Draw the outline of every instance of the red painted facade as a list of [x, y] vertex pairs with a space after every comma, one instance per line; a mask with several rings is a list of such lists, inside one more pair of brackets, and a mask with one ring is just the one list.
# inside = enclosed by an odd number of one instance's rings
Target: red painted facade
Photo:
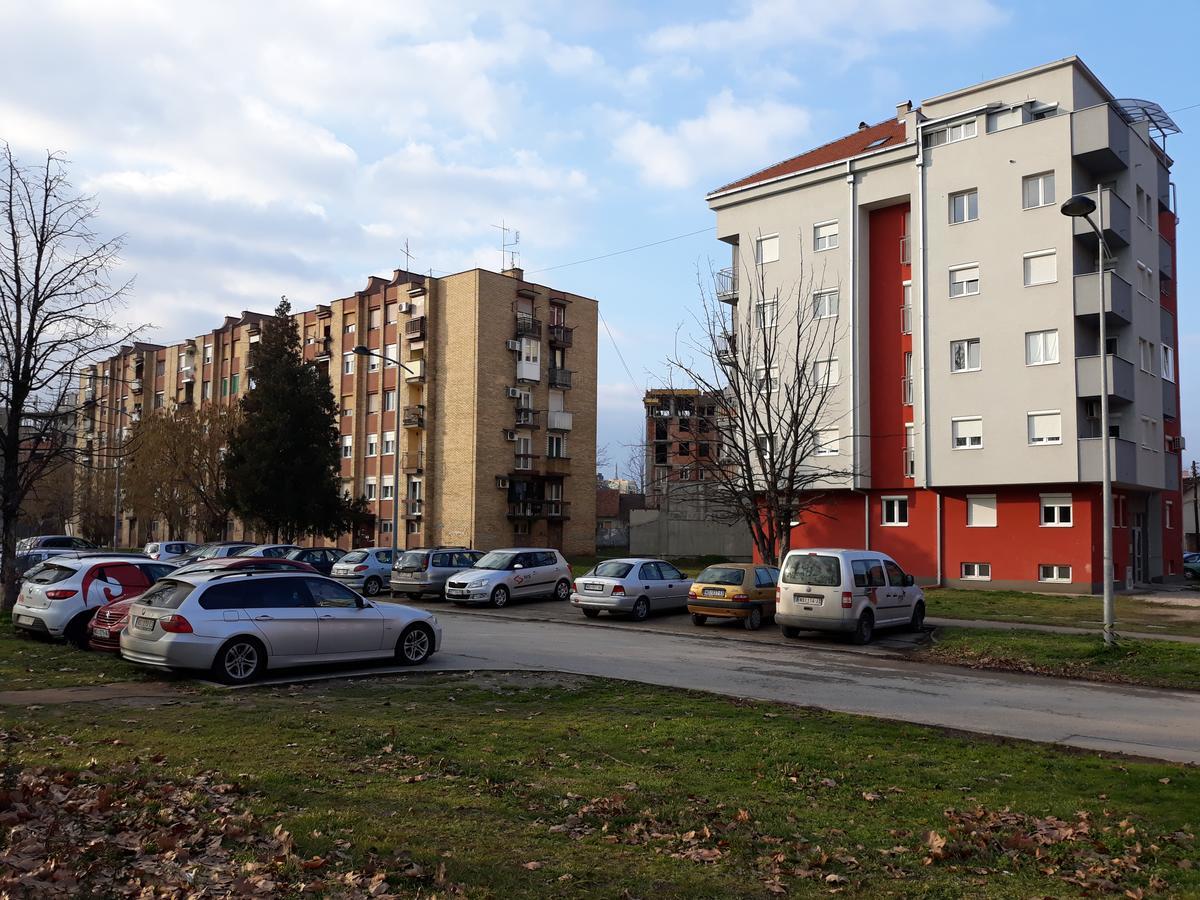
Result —
[[869, 216], [869, 267], [868, 292], [870, 427], [870, 473], [872, 485], [878, 488], [911, 487], [914, 480], [904, 477], [905, 424], [913, 422], [913, 405], [901, 403], [905, 368], [905, 354], [912, 351], [912, 335], [903, 333], [902, 314], [905, 281], [911, 279], [911, 265], [902, 262], [902, 239], [906, 236], [909, 207], [907, 203], [872, 211]]

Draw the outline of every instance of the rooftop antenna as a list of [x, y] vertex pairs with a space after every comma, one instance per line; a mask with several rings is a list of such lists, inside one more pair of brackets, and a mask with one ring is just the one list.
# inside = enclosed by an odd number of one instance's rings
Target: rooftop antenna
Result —
[[[501, 231], [501, 271], [510, 268], [515, 268], [519, 262], [519, 250], [520, 232], [516, 229], [508, 227], [503, 218], [501, 224], [491, 226]], [[511, 242], [509, 238], [510, 232], [512, 236]]]
[[408, 239], [406, 238], [403, 245], [403, 251], [402, 251], [406, 261], [405, 268], [405, 272], [408, 273], [412, 272], [411, 264], [413, 257], [411, 253]]

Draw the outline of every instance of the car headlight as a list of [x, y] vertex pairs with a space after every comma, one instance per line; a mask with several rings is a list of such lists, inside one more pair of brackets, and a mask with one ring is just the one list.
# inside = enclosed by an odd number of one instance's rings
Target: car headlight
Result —
[[470, 583], [468, 586], [469, 589], [482, 589], [487, 587], [488, 583], [487, 579], [482, 579]]

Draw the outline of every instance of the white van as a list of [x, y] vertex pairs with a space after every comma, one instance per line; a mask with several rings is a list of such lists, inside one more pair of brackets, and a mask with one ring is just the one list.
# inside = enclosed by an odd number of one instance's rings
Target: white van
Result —
[[925, 614], [924, 593], [889, 555], [876, 551], [813, 548], [791, 550], [784, 559], [777, 588], [776, 622], [780, 624], [784, 637], [794, 638], [802, 630], [822, 630], [851, 632], [856, 643], [869, 644], [877, 627], [908, 625], [915, 630], [922, 626]]

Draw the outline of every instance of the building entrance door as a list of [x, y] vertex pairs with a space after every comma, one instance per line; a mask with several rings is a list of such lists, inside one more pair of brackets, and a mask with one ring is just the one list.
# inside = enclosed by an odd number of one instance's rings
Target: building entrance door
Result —
[[1134, 513], [1133, 522], [1130, 531], [1131, 539], [1130, 553], [1133, 570], [1133, 580], [1136, 585], [1145, 581], [1145, 567], [1144, 560], [1145, 556], [1144, 535], [1145, 513]]

